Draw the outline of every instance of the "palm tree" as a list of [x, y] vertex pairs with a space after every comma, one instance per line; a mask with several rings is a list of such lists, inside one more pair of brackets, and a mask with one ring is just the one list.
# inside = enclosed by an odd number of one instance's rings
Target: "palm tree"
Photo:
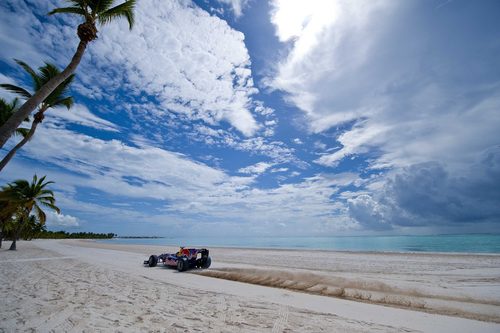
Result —
[[26, 223], [25, 224], [21, 234], [21, 238], [25, 240], [31, 240], [38, 237], [41, 233], [46, 231], [46, 228], [44, 224], [39, 223], [39, 222], [34, 215], [30, 215]]
[[29, 222], [29, 217], [32, 211], [40, 224], [45, 224], [46, 219], [46, 215], [42, 207], [50, 208], [60, 214], [60, 210], [55, 204], [54, 192], [45, 188], [48, 185], [54, 183], [51, 181], [45, 182], [45, 176], [39, 179], [34, 175], [31, 184], [29, 181], [20, 179], [4, 186], [0, 192], [0, 202], [5, 202], [17, 208], [15, 214], [17, 222], [14, 231], [14, 235], [10, 250], [16, 250], [16, 242], [25, 223]]
[[129, 24], [129, 28], [132, 29], [134, 22], [134, 9], [136, 0], [127, 0], [119, 5], [112, 7], [114, 0], [65, 0], [70, 3], [70, 7], [57, 8], [51, 11], [49, 15], [64, 13], [77, 15], [81, 16], [85, 21], [78, 26], [77, 33], [80, 41], [76, 51], [72, 59], [66, 68], [58, 75], [52, 78], [30, 97], [6, 123], [0, 127], [0, 148], [2, 148], [16, 128], [21, 124], [22, 120], [29, 116], [36, 107], [65, 80], [75, 71], [80, 62], [88, 43], [91, 42], [97, 38], [97, 32], [96, 23], [105, 24], [109, 23], [118, 18], [122, 17], [126, 18]]
[[[39, 110], [35, 115], [30, 130], [24, 135], [22, 140], [0, 161], [0, 171], [3, 169], [21, 147], [25, 145], [33, 136], [37, 127], [44, 119], [44, 112], [51, 107], [64, 106], [70, 109], [73, 104], [73, 98], [70, 96], [65, 96], [74, 78], [74, 74], [71, 74], [68, 78], [61, 83], [49, 96], [47, 96], [39, 106]], [[29, 65], [19, 60], [14, 60], [31, 76], [32, 82], [32, 87], [34, 92], [38, 91], [41, 87], [55, 77], [61, 73], [55, 65], [48, 63], [39, 68], [39, 73], [35, 72]], [[0, 84], [1, 87], [7, 90], [18, 94], [22, 97], [28, 99], [32, 97], [31, 93], [21, 87], [10, 84]]]
[[[16, 207], [10, 203], [5, 201], [0, 201], [0, 249], [2, 246], [2, 241], [4, 237], [5, 232], [7, 228], [6, 228], [11, 221], [14, 214], [16, 210]], [[0, 193], [0, 197], [2, 195], [1, 191]]]
[[[10, 103], [1, 98], [0, 99], [0, 126], [2, 126], [16, 111], [18, 107], [19, 102], [19, 98], [16, 98], [11, 102]], [[29, 131], [28, 129], [24, 128], [17, 128], [14, 133], [14, 135], [20, 135], [24, 137]], [[25, 121], [29, 121], [28, 117], [27, 119], [26, 117]]]

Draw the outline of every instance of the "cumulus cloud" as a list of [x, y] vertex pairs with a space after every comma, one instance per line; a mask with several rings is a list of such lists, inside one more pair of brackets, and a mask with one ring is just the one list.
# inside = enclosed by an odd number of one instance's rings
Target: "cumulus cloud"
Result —
[[[395, 227], [408, 227], [432, 225], [436, 228], [447, 226], [472, 225], [483, 224], [490, 228], [500, 223], [500, 209], [498, 205], [500, 198], [500, 191], [497, 185], [500, 181], [500, 147], [485, 151], [477, 161], [458, 174], [451, 173], [439, 162], [429, 162], [413, 165], [394, 172], [385, 176], [381, 187], [375, 187], [367, 193], [359, 194], [354, 194], [347, 200], [351, 216], [368, 229], [383, 229]], [[476, 229], [477, 232], [484, 229]]]
[[78, 218], [75, 217], [70, 215], [59, 214], [51, 211], [47, 211], [46, 213], [47, 217], [47, 221], [46, 222], [47, 226], [52, 227], [75, 227], [79, 226], [79, 223]]
[[186, 115], [192, 120], [199, 119], [211, 125], [226, 121], [247, 137], [253, 135], [259, 127], [252, 113], [253, 104], [251, 96], [257, 91], [253, 84], [250, 59], [244, 43], [244, 34], [233, 29], [224, 21], [187, 2], [177, 1], [142, 1], [137, 4], [136, 15], [136, 24], [131, 32], [124, 33], [125, 24], [115, 24], [102, 27], [99, 39], [89, 48], [96, 65], [103, 70], [98, 77], [87, 77], [82, 79], [86, 88], [102, 82], [110, 82], [111, 93], [118, 83], [133, 95], [147, 94], [160, 103], [163, 109], [156, 109], [154, 114], [147, 114], [161, 119], [166, 112], [174, 112]]
[[[323, 152], [314, 162], [322, 166], [334, 168], [347, 159], [362, 155], [368, 165], [368, 172], [383, 171], [371, 188], [364, 188], [346, 200], [350, 216], [363, 225], [378, 229], [400, 226], [446, 225], [454, 222], [500, 221], [500, 213], [492, 208], [492, 201], [471, 189], [490, 188], [487, 184], [495, 182], [487, 165], [477, 162], [499, 145], [498, 130], [500, 126], [500, 85], [497, 75], [492, 75], [490, 70], [498, 68], [497, 20], [492, 12], [498, 9], [492, 4], [485, 5], [460, 3], [438, 8], [417, 2], [371, 1], [320, 1], [303, 4], [277, 0], [272, 3], [271, 20], [281, 41], [289, 45], [289, 52], [286, 58], [277, 64], [275, 76], [270, 78], [270, 86], [285, 92], [288, 100], [304, 112], [311, 132], [335, 136], [334, 149], [318, 143]], [[482, 203], [475, 200], [475, 196], [482, 197]]]
[[[128, 31], [125, 19], [99, 28], [99, 38], [89, 46], [80, 65], [74, 89], [89, 98], [122, 104], [136, 105], [139, 112], [136, 116], [137, 121], [159, 123], [169, 111], [182, 114], [192, 120], [201, 120], [212, 126], [224, 121], [246, 136], [252, 136], [260, 127], [253, 114], [255, 108], [260, 106], [251, 98], [257, 91], [253, 83], [250, 58], [244, 43], [244, 34], [233, 29], [223, 20], [206, 12], [189, 1], [169, 1], [154, 0], [137, 2], [136, 21], [133, 31]], [[75, 49], [78, 41], [75, 31], [79, 19], [67, 15], [63, 15], [40, 19], [41, 15], [60, 5], [57, 1], [40, 1], [34, 0], [29, 6], [25, 3], [9, 2], [3, 5], [2, 16], [16, 18], [15, 23], [8, 19], [0, 21], [0, 31], [13, 32], [8, 34], [2, 34], [4, 45], [11, 45], [14, 40], [23, 40], [23, 45], [12, 45], [12, 49], [25, 54], [16, 56], [35, 66], [46, 60], [55, 61], [63, 67], [67, 64]], [[8, 62], [14, 54], [0, 53], [0, 58]], [[159, 107], [144, 108], [145, 103], [152, 101]], [[31, 45], [38, 45], [40, 50], [33, 54]], [[125, 107], [120, 105], [115, 112], [120, 111]]]

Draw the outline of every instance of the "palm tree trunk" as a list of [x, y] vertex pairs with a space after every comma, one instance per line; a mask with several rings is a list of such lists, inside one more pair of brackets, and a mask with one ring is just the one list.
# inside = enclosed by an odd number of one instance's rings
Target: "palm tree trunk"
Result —
[[15, 250], [13, 251], [17, 250], [16, 246], [16, 242], [17, 238], [14, 238], [9, 249], [10, 250]]
[[3, 169], [14, 156], [18, 150], [22, 147], [31, 139], [35, 132], [38, 125], [41, 121], [41, 118], [43, 118], [43, 114], [46, 109], [44, 111], [43, 109], [38, 112], [33, 121], [30, 130], [22, 140], [4, 157], [0, 163], [0, 173]]
[[9, 249], [10, 250], [16, 250], [16, 243], [20, 236], [22, 230], [27, 218], [26, 216], [29, 216], [30, 211], [31, 213], [32, 206], [26, 209], [27, 214], [21, 218], [15, 229], [14, 234], [13, 240]]
[[21, 229], [22, 229], [22, 225], [21, 225], [17, 227], [14, 233], [14, 237], [10, 247], [9, 250], [16, 250], [16, 243], [19, 237]]
[[32, 112], [37, 106], [45, 100], [50, 94], [55, 89], [74, 72], [79, 64], [87, 46], [87, 42], [80, 41], [76, 51], [69, 65], [58, 75], [54, 77], [44, 85], [30, 98], [6, 121], [4, 125], [0, 127], [0, 148], [2, 148], [13, 133], [20, 125]]

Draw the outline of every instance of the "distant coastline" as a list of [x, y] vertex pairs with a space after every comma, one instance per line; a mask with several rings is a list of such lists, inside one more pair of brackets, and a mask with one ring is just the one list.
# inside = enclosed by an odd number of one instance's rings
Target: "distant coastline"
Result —
[[167, 237], [161, 236], [117, 236], [112, 238], [117, 239], [162, 239]]
[[409, 253], [413, 252], [422, 253], [489, 253], [496, 254], [500, 253], [500, 234], [472, 234], [470, 235], [442, 235], [420, 236], [341, 236], [319, 237], [202, 237], [178, 236], [174, 237], [156, 236], [133, 237], [129, 236], [125, 237], [122, 236], [100, 241], [118, 244], [153, 245], [168, 246], [204, 246], [238, 248], [288, 249], [310, 250], [308, 249], [362, 252], [388, 252]]

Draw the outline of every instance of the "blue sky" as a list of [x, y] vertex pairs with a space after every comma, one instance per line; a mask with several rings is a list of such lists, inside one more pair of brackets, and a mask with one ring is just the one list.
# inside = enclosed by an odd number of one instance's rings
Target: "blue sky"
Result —
[[[76, 102], [72, 110], [50, 109], [36, 136], [0, 175], [1, 183], [38, 174], [52, 179], [62, 215], [50, 214], [48, 226], [55, 230], [113, 232], [123, 235], [148, 235], [277, 236], [500, 232], [500, 6], [498, 1], [322, 1], [254, 0], [182, 1], [142, 0], [137, 3], [135, 28], [129, 32], [125, 21], [99, 27], [99, 38], [88, 47], [71, 90]], [[77, 46], [77, 17], [44, 15], [52, 9], [65, 5], [63, 0], [8, 0], [0, 2], [0, 81], [29, 87], [29, 80], [12, 59], [20, 59], [37, 68], [46, 60], [65, 67]], [[0, 98], [11, 99], [14, 95], [1, 91]]]

